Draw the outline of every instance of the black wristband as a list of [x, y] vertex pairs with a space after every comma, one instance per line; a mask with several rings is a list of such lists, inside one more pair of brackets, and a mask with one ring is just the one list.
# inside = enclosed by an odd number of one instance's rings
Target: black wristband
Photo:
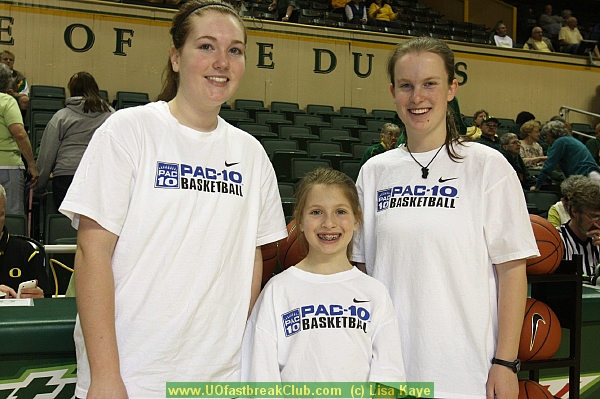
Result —
[[510, 362], [505, 360], [494, 358], [493, 358], [491, 362], [492, 364], [496, 364], [504, 366], [510, 368], [514, 373], [518, 373], [520, 371], [521, 363], [519, 359], [517, 359], [514, 361]]

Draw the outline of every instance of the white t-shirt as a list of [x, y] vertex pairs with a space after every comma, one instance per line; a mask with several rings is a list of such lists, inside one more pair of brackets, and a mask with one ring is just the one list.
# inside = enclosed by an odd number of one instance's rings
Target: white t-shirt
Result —
[[503, 37], [494, 34], [494, 38], [496, 46], [501, 47], [512, 48], [513, 46], [513, 41], [508, 35]]
[[[389, 151], [371, 159], [361, 168], [357, 185], [364, 215], [364, 223], [355, 236], [353, 260], [366, 263], [368, 273], [384, 283], [389, 290], [397, 313], [408, 382], [434, 382], [435, 397], [468, 399], [485, 398], [487, 376], [497, 345], [497, 294], [494, 264], [535, 256], [538, 252], [528, 215], [523, 193], [516, 173], [500, 152], [476, 142], [454, 146], [463, 159], [453, 163], [444, 147], [431, 164], [429, 178], [423, 179], [420, 167], [403, 147]], [[412, 154], [421, 164], [428, 165], [436, 150]]]
[[248, 322], [244, 338], [242, 368], [242, 382], [249, 382], [368, 382], [405, 382], [405, 376], [397, 322], [387, 289], [378, 281], [366, 275], [355, 268], [331, 275], [314, 274], [292, 267], [270, 280], [263, 290]]
[[[255, 247], [287, 237], [283, 213], [273, 168], [260, 144], [251, 136], [219, 119], [217, 129], [206, 134], [181, 125], [171, 114], [166, 103], [159, 102], [116, 112], [96, 131], [83, 158], [60, 210], [73, 220], [73, 226], [77, 229], [80, 215], [85, 215], [119, 237], [114, 252], [112, 265], [115, 283], [115, 321], [122, 376], [130, 398], [166, 397], [165, 383], [169, 381], [240, 381], [241, 344], [250, 300]], [[78, 365], [77, 397], [85, 397], [90, 383], [89, 368], [81, 327], [77, 318], [75, 331]]]

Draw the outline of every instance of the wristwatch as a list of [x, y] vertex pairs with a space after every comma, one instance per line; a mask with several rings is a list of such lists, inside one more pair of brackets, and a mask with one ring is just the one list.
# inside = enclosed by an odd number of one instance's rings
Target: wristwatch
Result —
[[286, 14], [285, 17], [286, 18], [288, 18], [289, 20], [290, 16]]
[[518, 373], [520, 370], [521, 366], [521, 362], [519, 359], [515, 359], [517, 360], [511, 362], [495, 358], [493, 358], [491, 362], [492, 364], [496, 364], [504, 366], [510, 368], [514, 373]]

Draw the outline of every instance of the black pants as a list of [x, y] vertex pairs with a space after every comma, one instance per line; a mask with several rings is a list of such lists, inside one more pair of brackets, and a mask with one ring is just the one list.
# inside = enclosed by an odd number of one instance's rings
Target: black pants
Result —
[[66, 195], [67, 191], [73, 180], [74, 175], [67, 175], [63, 176], [55, 176], [52, 178], [52, 182], [53, 198], [58, 209], [63, 201]]

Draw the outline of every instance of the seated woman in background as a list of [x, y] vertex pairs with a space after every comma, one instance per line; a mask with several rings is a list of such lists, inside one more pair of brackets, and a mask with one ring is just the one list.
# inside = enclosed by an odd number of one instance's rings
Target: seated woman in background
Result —
[[79, 72], [72, 76], [68, 84], [68, 89], [71, 97], [66, 99], [64, 108], [56, 112], [46, 127], [42, 139], [37, 164], [39, 169], [40, 177], [35, 191], [36, 195], [43, 195], [46, 191], [47, 183], [52, 172], [52, 190], [55, 203], [60, 206], [73, 179], [74, 174], [87, 147], [95, 131], [108, 117], [115, 110], [101, 98], [98, 86], [93, 76], [86, 72]]
[[558, 229], [563, 224], [567, 223], [571, 218], [568, 211], [568, 202], [576, 187], [586, 180], [586, 177], [579, 175], [574, 175], [563, 181], [560, 186], [562, 196], [560, 200], [549, 208], [547, 220]]
[[480, 127], [483, 120], [489, 116], [488, 112], [482, 109], [475, 112], [474, 117], [472, 121], [472, 126], [468, 127], [466, 133], [466, 138], [470, 141], [474, 141], [480, 137], [482, 133]]
[[520, 131], [522, 139], [521, 141], [520, 154], [527, 168], [536, 169], [541, 169], [548, 156], [544, 156], [542, 147], [537, 143], [540, 138], [540, 126], [538, 122], [532, 120], [527, 122], [526, 122], [521, 126]]
[[389, 0], [375, 0], [370, 6], [368, 12], [369, 18], [375, 19], [376, 26], [383, 27], [398, 28], [398, 25], [394, 21], [398, 19], [402, 11], [394, 12], [392, 8], [389, 4]]

